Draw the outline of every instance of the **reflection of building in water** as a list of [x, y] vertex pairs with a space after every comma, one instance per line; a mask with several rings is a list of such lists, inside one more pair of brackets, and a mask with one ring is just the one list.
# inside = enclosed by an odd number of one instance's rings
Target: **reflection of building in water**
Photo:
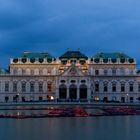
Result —
[[79, 51], [72, 51], [68, 50], [68, 51], [56, 59], [56, 58], [47, 53], [36, 53], [24, 52], [21, 56], [11, 59], [10, 70], [8, 71], [1, 69], [0, 72], [0, 102], [20, 101], [49, 100], [57, 99], [59, 101], [79, 101], [110, 101], [131, 102], [140, 101], [140, 77], [139, 73], [136, 68], [136, 61], [132, 58], [122, 53], [98, 53], [90, 58], [83, 54]]

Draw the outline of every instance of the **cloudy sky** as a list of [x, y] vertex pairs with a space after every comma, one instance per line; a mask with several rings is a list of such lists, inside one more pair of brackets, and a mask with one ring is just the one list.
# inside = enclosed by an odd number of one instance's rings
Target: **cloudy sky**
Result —
[[69, 47], [72, 50], [77, 50], [77, 48], [80, 48], [81, 52], [85, 53], [89, 56], [93, 56], [97, 52], [123, 52], [137, 59], [140, 64], [140, 0], [115, 0], [117, 1], [109, 0], [39, 0], [0, 0], [0, 67], [6, 68], [8, 64], [11, 57], [15, 57], [20, 55], [23, 51], [36, 52], [48, 52], [53, 55], [57, 57], [64, 53]]

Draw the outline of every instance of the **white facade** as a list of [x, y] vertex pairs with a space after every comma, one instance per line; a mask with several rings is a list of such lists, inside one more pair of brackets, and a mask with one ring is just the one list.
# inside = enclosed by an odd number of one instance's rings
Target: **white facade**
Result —
[[[114, 54], [115, 53], [109, 54], [101, 53], [93, 58], [88, 58], [84, 55], [77, 51], [68, 51], [61, 57], [57, 59], [53, 58], [48, 58], [48, 56], [43, 56], [47, 54], [43, 54], [39, 53], [35, 55], [32, 53], [26, 53], [21, 57], [11, 59], [10, 68], [9, 73], [0, 73], [0, 102], [14, 102], [21, 101], [19, 102], [30, 101], [48, 101], [52, 100], [63, 101], [79, 101], [84, 102], [96, 101], [110, 102], [108, 101], [129, 102], [139, 102], [140, 98], [140, 76], [137, 71], [136, 64], [136, 60], [123, 54], [118, 53]], [[31, 56], [35, 56], [34, 58], [29, 57]], [[106, 56], [112, 56], [107, 58]]]

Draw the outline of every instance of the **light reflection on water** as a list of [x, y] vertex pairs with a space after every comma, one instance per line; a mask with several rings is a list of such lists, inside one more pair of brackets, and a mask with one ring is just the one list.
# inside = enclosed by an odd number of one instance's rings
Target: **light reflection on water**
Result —
[[140, 128], [140, 117], [138, 116], [105, 116], [107, 117], [103, 117], [75, 118], [52, 118], [30, 119], [25, 119], [21, 120], [11, 119], [0, 119], [0, 140], [64, 140], [62, 139], [71, 140], [138, 140], [140, 136], [140, 132], [139, 134]]
[[[140, 136], [140, 116], [105, 116], [103, 117], [96, 117], [76, 118], [72, 117], [66, 118], [40, 118], [34, 119], [36, 118], [30, 119], [12, 119], [0, 118], [0, 140], [139, 140]], [[5, 113], [9, 114], [10, 113], [14, 114], [18, 113], [33, 114], [38, 113], [42, 114], [47, 112], [47, 110], [0, 110], [0, 113]]]

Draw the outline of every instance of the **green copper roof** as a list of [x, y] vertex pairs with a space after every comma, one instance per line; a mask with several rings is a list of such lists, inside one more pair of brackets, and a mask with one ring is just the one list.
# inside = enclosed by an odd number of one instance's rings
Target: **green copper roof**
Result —
[[59, 59], [63, 59], [64, 58], [68, 59], [71, 58], [75, 58], [80, 59], [81, 58], [88, 59], [88, 57], [80, 52], [81, 51], [67, 51], [67, 52], [60, 56]]
[[8, 70], [4, 69], [0, 69], [0, 74], [8, 74], [9, 73]]
[[35, 53], [25, 52], [18, 58], [45, 58], [50, 59], [55, 58], [53, 56], [48, 53]]
[[118, 59], [116, 58], [125, 59], [133, 59], [127, 55], [123, 53], [104, 53], [100, 52], [102, 53], [98, 53], [94, 56], [92, 57], [95, 59], [101, 59], [99, 58], [106, 59], [110, 58], [113, 59]]

